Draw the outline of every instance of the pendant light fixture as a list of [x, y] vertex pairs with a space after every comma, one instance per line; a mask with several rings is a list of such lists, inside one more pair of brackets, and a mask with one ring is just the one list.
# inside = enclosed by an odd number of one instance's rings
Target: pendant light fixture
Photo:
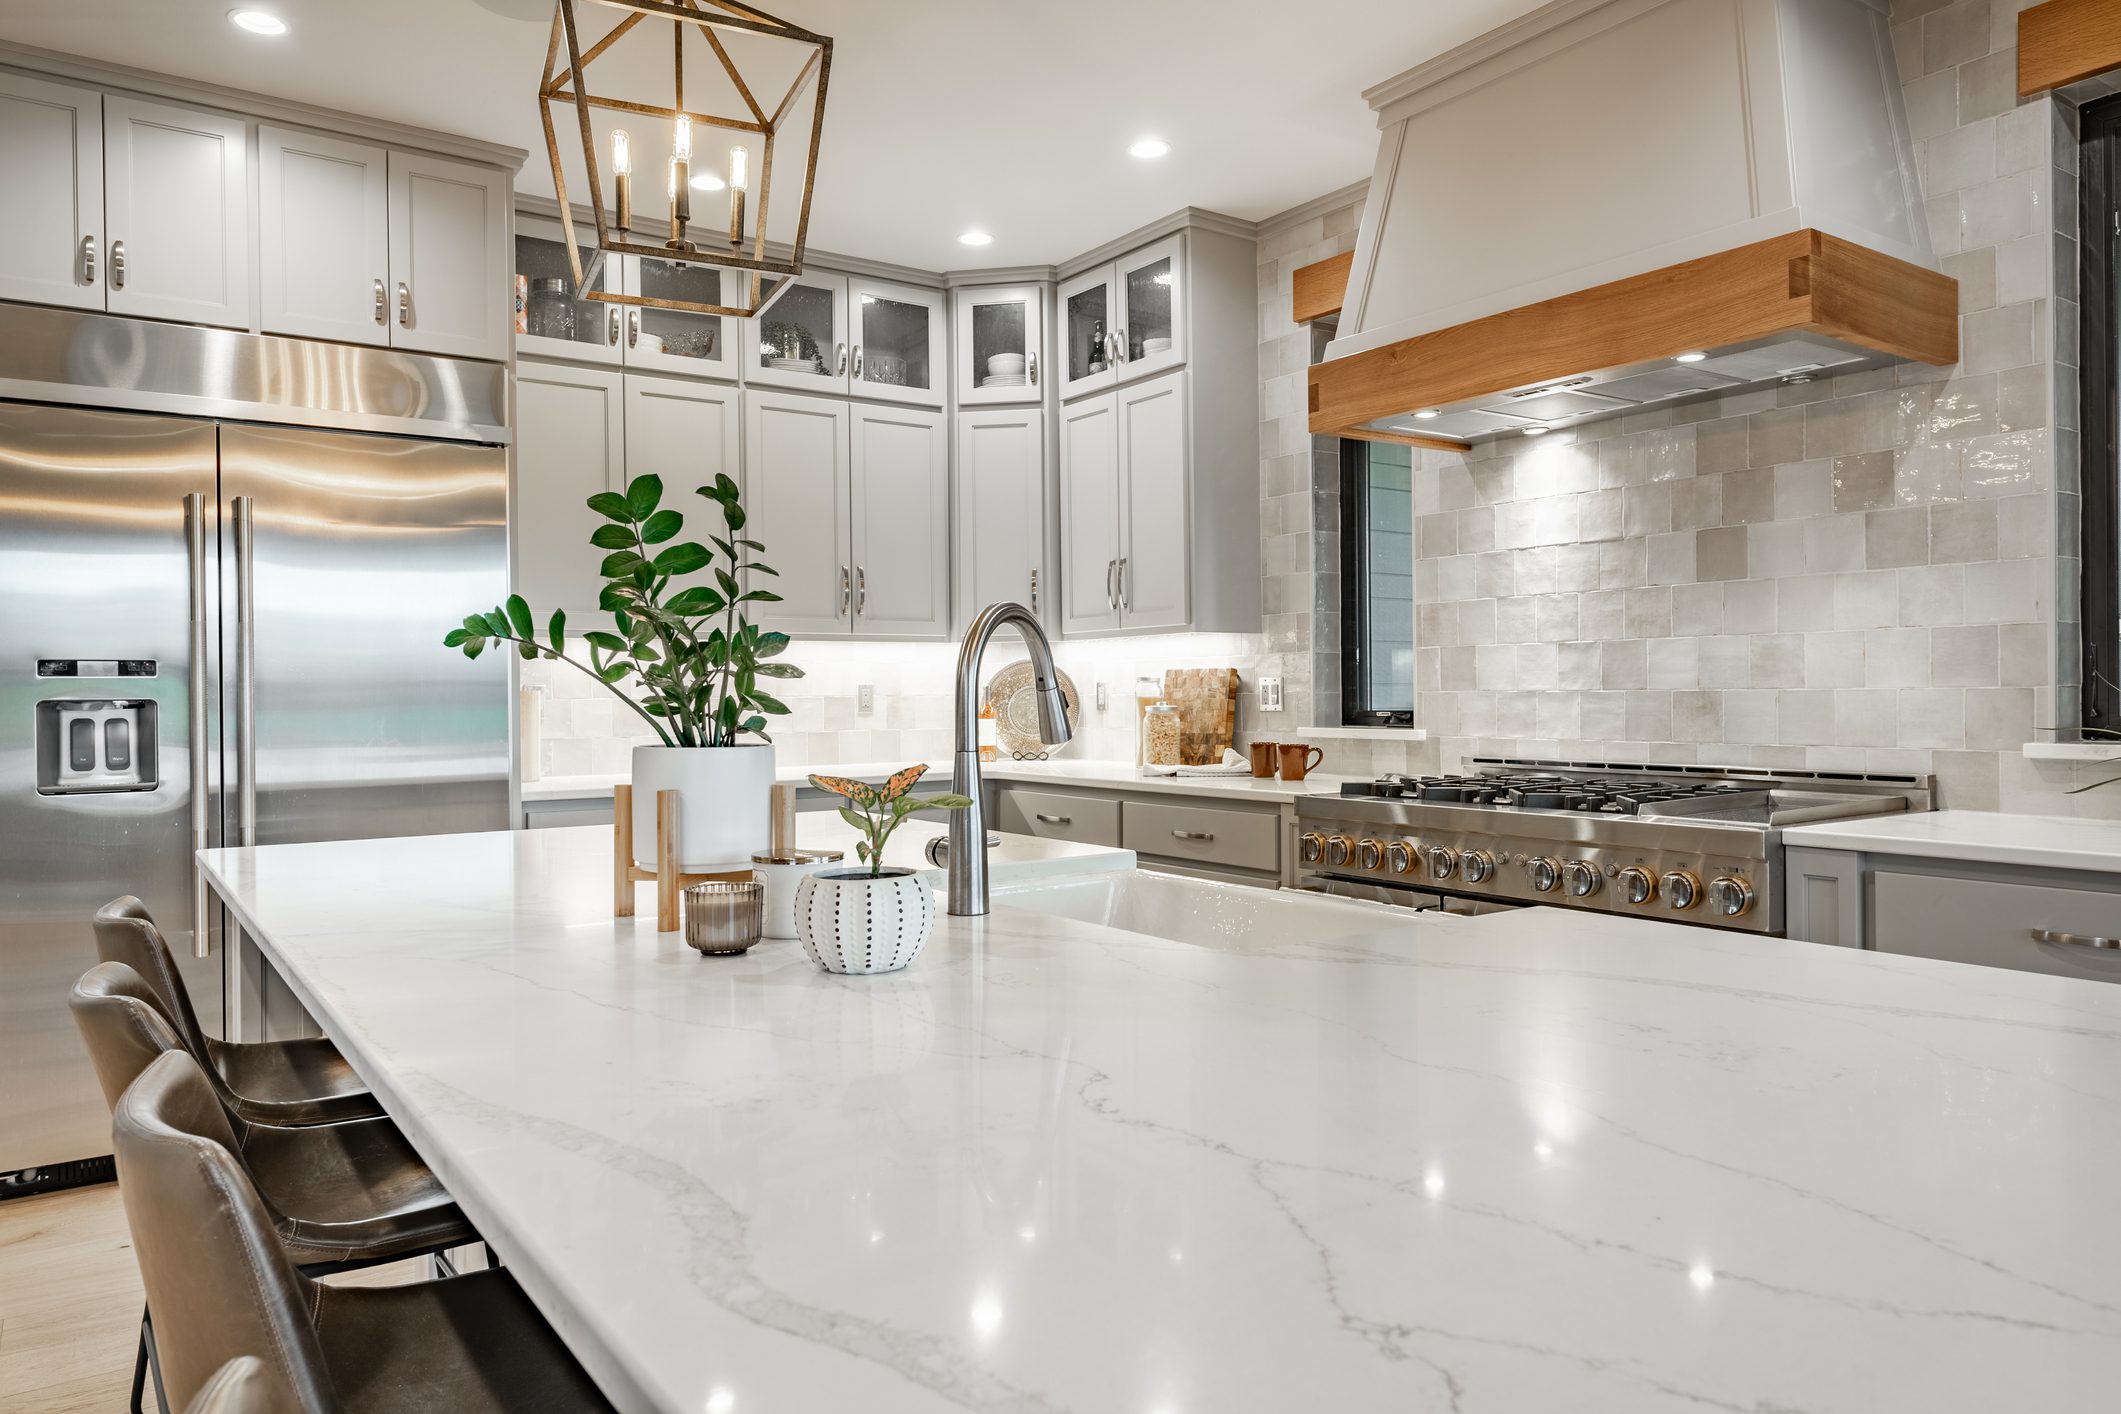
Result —
[[[802, 273], [833, 41], [734, 0], [557, 0], [539, 99], [555, 190], [573, 278], [583, 299], [748, 318], [767, 303], [766, 281]], [[614, 186], [607, 204], [599, 147], [590, 119], [597, 108], [669, 125], [671, 154], [666, 179], [668, 239], [635, 229], [633, 177], [638, 169], [635, 136], [625, 127], [611, 132], [609, 157]], [[714, 304], [601, 290], [605, 260], [619, 255], [732, 269], [749, 274], [735, 303]], [[589, 66], [631, 35], [630, 52], [655, 41], [667, 29], [672, 101], [667, 107], [591, 90]], [[777, 139], [806, 92], [813, 92], [794, 237], [783, 255], [769, 250], [766, 233]], [[755, 48], [757, 38], [808, 48], [809, 52], [772, 111], [764, 108], [724, 42], [725, 34]], [[687, 32], [703, 37], [746, 111], [743, 116], [721, 116], [687, 107], [684, 64]], [[729, 132], [726, 224], [710, 206], [704, 220], [693, 208], [695, 151], [707, 131]], [[571, 106], [588, 177], [596, 240], [585, 253], [564, 172], [562, 127], [553, 110]], [[607, 33], [587, 41], [580, 19], [607, 10], [627, 12]]]

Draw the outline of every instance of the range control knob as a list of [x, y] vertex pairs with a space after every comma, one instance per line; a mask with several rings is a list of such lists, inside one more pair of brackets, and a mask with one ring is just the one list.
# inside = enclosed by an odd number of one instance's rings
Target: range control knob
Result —
[[1458, 862], [1457, 850], [1443, 846], [1431, 846], [1425, 851], [1428, 868], [1431, 874], [1438, 879], [1447, 879], [1455, 873]]
[[1349, 862], [1354, 850], [1354, 842], [1346, 835], [1333, 835], [1326, 841], [1326, 863], [1335, 866], [1344, 866]]
[[1416, 856], [1414, 847], [1406, 842], [1400, 841], [1389, 844], [1385, 851], [1387, 868], [1394, 874], [1406, 875], [1416, 868]]
[[1365, 838], [1358, 843], [1357, 858], [1361, 868], [1367, 870], [1377, 869], [1383, 861], [1384, 845], [1376, 839]]
[[1565, 863], [1562, 872], [1567, 892], [1574, 897], [1587, 897], [1597, 892], [1603, 883], [1602, 876], [1596, 866], [1585, 861], [1576, 860]]
[[1661, 882], [1661, 890], [1669, 907], [1675, 911], [1683, 911], [1693, 908], [1700, 900], [1700, 881], [1693, 872], [1685, 870], [1675, 870], [1663, 874]]
[[1314, 863], [1320, 861], [1323, 856], [1325, 844], [1325, 837], [1320, 831], [1306, 831], [1300, 837], [1300, 855], [1303, 862]]
[[1461, 859], [1464, 877], [1468, 882], [1477, 884], [1485, 881], [1493, 875], [1497, 863], [1491, 851], [1470, 849], [1463, 852]]
[[1724, 918], [1735, 918], [1744, 915], [1753, 905], [1755, 897], [1752, 887], [1743, 877], [1721, 876], [1712, 881], [1707, 892], [1711, 910]]
[[1657, 878], [1648, 870], [1634, 865], [1621, 870], [1617, 878], [1623, 898], [1631, 905], [1641, 906], [1653, 901], [1657, 892]]
[[1541, 892], [1551, 892], [1559, 881], [1559, 868], [1555, 860], [1549, 857], [1539, 856], [1526, 860], [1527, 873], [1534, 889]]

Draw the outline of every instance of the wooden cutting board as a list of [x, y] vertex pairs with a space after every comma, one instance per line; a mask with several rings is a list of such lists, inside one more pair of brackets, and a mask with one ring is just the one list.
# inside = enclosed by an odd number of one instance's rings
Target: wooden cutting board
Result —
[[1239, 682], [1238, 671], [1232, 668], [1166, 670], [1163, 683], [1164, 698], [1179, 710], [1181, 721], [1181, 751], [1183, 765], [1217, 765], [1232, 743]]

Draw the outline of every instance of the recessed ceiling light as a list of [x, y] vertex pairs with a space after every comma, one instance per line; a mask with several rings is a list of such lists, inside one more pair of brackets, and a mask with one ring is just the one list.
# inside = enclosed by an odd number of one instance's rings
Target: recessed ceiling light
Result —
[[1156, 137], [1143, 137], [1134, 142], [1128, 150], [1133, 157], [1146, 160], [1159, 158], [1169, 154], [1170, 148], [1168, 142]]
[[689, 183], [690, 187], [695, 190], [711, 192], [723, 190], [726, 186], [724, 179], [715, 173], [702, 171], [693, 175]]
[[993, 237], [985, 231], [975, 229], [966, 231], [958, 238], [961, 244], [974, 247], [982, 247], [992, 243]]
[[1684, 352], [1675, 356], [1673, 361], [1684, 364], [1698, 363], [1706, 360], [1707, 354], [1703, 351], [1696, 350]]
[[1419, 420], [1431, 420], [1440, 416], [1440, 409], [1430, 408], [1417, 411], [1412, 415]]
[[288, 27], [285, 21], [270, 12], [257, 9], [235, 9], [228, 13], [229, 21], [239, 28], [251, 33], [266, 36], [278, 36], [287, 33]]
[[1522, 431], [1523, 435], [1530, 436], [1542, 435], [1552, 430], [1548, 425], [1533, 424], [1524, 427]]

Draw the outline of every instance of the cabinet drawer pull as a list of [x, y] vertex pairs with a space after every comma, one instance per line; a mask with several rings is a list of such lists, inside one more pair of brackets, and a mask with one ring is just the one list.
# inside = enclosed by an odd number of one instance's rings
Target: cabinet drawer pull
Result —
[[1127, 557], [1121, 557], [1117, 562], [1117, 579], [1119, 607], [1126, 612], [1132, 609], [1127, 573], [1128, 561]]
[[408, 283], [400, 281], [396, 286], [398, 323], [402, 327], [409, 328], [411, 315], [411, 297]]
[[863, 350], [861, 345], [857, 344], [853, 348], [852, 363], [853, 376], [857, 381], [863, 378]]
[[638, 309], [627, 311], [627, 345], [628, 349], [637, 348], [641, 331], [641, 315]]
[[387, 325], [387, 303], [385, 281], [381, 278], [377, 278], [372, 281], [373, 291], [373, 320], [379, 325]]
[[839, 581], [840, 587], [838, 617], [843, 618], [848, 616], [851, 601], [852, 583], [850, 567], [843, 565], [840, 569]]
[[1038, 570], [1034, 567], [1030, 572], [1029, 580], [1030, 598], [1030, 610], [1035, 618], [1038, 611]]
[[840, 343], [836, 346], [835, 365], [835, 376], [845, 376], [848, 371], [848, 346], [844, 343]]
[[1036, 813], [1034, 817], [1038, 822], [1047, 824], [1064, 826], [1072, 824], [1072, 816], [1057, 816], [1040, 813]]
[[122, 289], [125, 283], [126, 273], [126, 259], [124, 241], [118, 240], [112, 243], [110, 253], [110, 280], [113, 289]]
[[856, 611], [858, 616], [866, 617], [866, 604], [867, 600], [866, 581], [866, 567], [858, 566], [856, 570]]
[[1206, 842], [1211, 842], [1217, 837], [1211, 832], [1186, 831], [1174, 828], [1170, 833], [1175, 838], [1183, 840]]
[[1029, 385], [1034, 387], [1038, 386], [1038, 358], [1035, 351], [1026, 354], [1027, 370]]
[[621, 323], [621, 312], [615, 307], [609, 311], [608, 319], [607, 338], [608, 346], [617, 347], [620, 341]]
[[81, 255], [81, 278], [84, 285], [92, 285], [96, 282], [97, 260], [96, 242], [93, 235], [83, 237]]
[[2042, 943], [2067, 945], [2102, 950], [2121, 950], [2121, 937], [2078, 934], [2064, 931], [2034, 928], [2030, 932], [2034, 941]]

